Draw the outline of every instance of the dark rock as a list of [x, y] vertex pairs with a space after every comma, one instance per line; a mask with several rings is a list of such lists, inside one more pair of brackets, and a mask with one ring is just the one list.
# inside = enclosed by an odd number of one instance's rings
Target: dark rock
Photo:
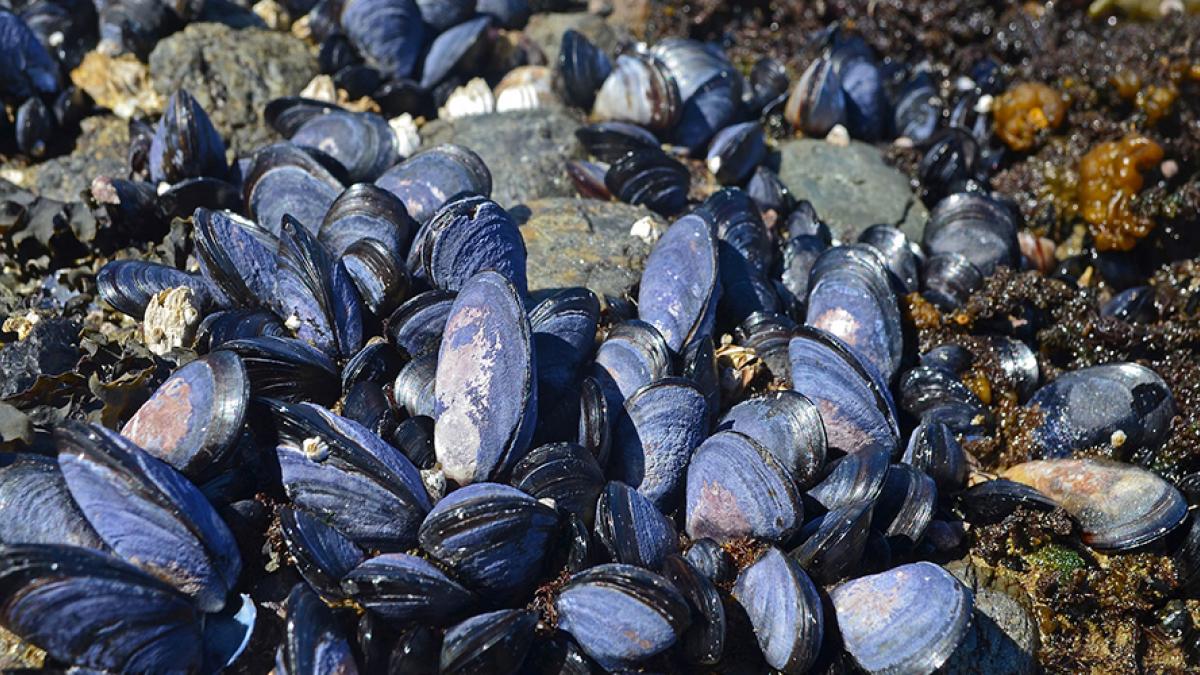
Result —
[[1007, 589], [1002, 582], [988, 571], [968, 562], [954, 561], [945, 568], [973, 591], [975, 610], [971, 626], [958, 648], [946, 663], [942, 672], [955, 675], [981, 675], [993, 673], [1024, 675], [1038, 672], [1035, 656], [1039, 640], [1039, 629], [1031, 613], [1013, 594], [1025, 595], [1021, 588]]
[[7, 398], [23, 392], [33, 386], [39, 376], [56, 376], [72, 370], [79, 359], [78, 345], [79, 337], [78, 327], [69, 319], [45, 319], [38, 322], [24, 339], [0, 348], [0, 369], [5, 375], [0, 382], [0, 398]]
[[782, 143], [779, 147], [779, 176], [796, 198], [810, 200], [822, 220], [828, 223], [835, 237], [845, 242], [853, 242], [862, 230], [879, 223], [897, 226], [913, 241], [920, 241], [928, 213], [925, 207], [912, 191], [907, 177], [896, 169], [885, 164], [879, 150], [868, 144], [852, 140], [846, 148], [815, 139], [798, 139]]
[[258, 146], [276, 138], [275, 132], [261, 120], [261, 112], [268, 101], [281, 96], [297, 94], [318, 73], [316, 60], [303, 42], [289, 34], [250, 28], [238, 30], [225, 25], [210, 23], [192, 23], [182, 31], [160, 41], [148, 58], [154, 87], [165, 98], [181, 87], [186, 88], [202, 106], [232, 151], [238, 155], [247, 154]]
[[[65, 202], [41, 196], [0, 179], [0, 240], [9, 254], [22, 261], [48, 256], [44, 263], [72, 260], [86, 254], [90, 243], [95, 239], [97, 231], [95, 219], [83, 203], [76, 201]], [[23, 268], [22, 273], [30, 271]]]
[[102, 175], [124, 178], [128, 173], [127, 158], [129, 142], [128, 122], [113, 115], [88, 117], [81, 123], [81, 132], [75, 148], [70, 154], [54, 158], [29, 168], [32, 179], [30, 183], [34, 191], [43, 196], [62, 201], [75, 201], [80, 199], [80, 194], [88, 188], [95, 177]]
[[590, 287], [597, 295], [621, 298], [639, 280], [645, 258], [652, 245], [629, 232], [636, 221], [646, 217], [655, 218], [661, 228], [666, 225], [647, 209], [615, 202], [573, 198], [538, 200], [513, 210], [513, 214], [522, 224], [521, 229], [528, 251], [528, 278], [530, 291], [577, 286]]
[[585, 36], [600, 49], [611, 55], [615, 52], [625, 36], [601, 17], [587, 12], [575, 12], [571, 13], [558, 13], [534, 14], [524, 32], [544, 53], [549, 64], [556, 64], [562, 35], [567, 29], [574, 29]]
[[492, 198], [506, 208], [540, 198], [575, 196], [576, 192], [565, 170], [565, 161], [584, 157], [584, 151], [573, 132], [581, 123], [564, 109], [551, 107], [533, 110], [515, 111], [432, 122], [422, 129], [423, 144], [427, 146], [450, 142], [461, 144], [475, 151], [489, 167], [493, 180]]

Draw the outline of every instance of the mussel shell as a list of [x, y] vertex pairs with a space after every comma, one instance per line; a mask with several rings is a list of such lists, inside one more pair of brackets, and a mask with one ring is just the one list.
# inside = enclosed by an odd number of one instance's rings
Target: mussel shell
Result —
[[41, 648], [56, 660], [98, 670], [128, 672], [199, 671], [202, 658], [201, 618], [191, 599], [164, 582], [110, 555], [81, 547], [27, 544], [0, 547], [0, 619], [7, 630]]
[[596, 566], [572, 577], [555, 602], [560, 628], [573, 636], [584, 651], [604, 668], [610, 670], [632, 667], [670, 648], [679, 638], [690, 622], [690, 612], [685, 599], [667, 580], [658, 575], [637, 567], [613, 563]]
[[390, 78], [403, 79], [412, 76], [424, 48], [428, 27], [421, 18], [418, 6], [413, 0], [346, 0], [341, 6], [339, 23], [359, 53], [373, 66]]
[[343, 392], [347, 392], [359, 383], [369, 383], [379, 385], [386, 385], [392, 382], [404, 363], [403, 357], [388, 343], [381, 340], [373, 340], [367, 344], [343, 366], [341, 380]]
[[16, 144], [18, 149], [22, 154], [35, 159], [43, 158], [48, 154], [55, 143], [57, 124], [49, 108], [38, 97], [31, 97], [17, 108], [14, 119]]
[[480, 195], [465, 195], [453, 199], [437, 210], [429, 222], [427, 235], [422, 244], [422, 262], [428, 280], [438, 289], [458, 291], [480, 271], [491, 270], [505, 277], [522, 297], [527, 294], [528, 286], [526, 275], [526, 247], [519, 228], [511, 216], [494, 201]]
[[1175, 411], [1174, 400], [1169, 387], [1157, 373], [1136, 363], [1111, 363], [1065, 373], [1041, 388], [1029, 400], [1027, 407], [1040, 413], [1042, 418], [1033, 431], [1032, 439], [1040, 455], [1048, 458], [1068, 456], [1076, 451], [1095, 446], [1109, 446], [1120, 458], [1152, 456], [1167, 438]]
[[193, 598], [198, 607], [208, 612], [221, 610], [241, 571], [241, 559], [233, 535], [201, 492], [176, 471], [117, 434], [99, 426], [73, 423], [56, 428], [55, 438], [59, 451], [59, 466], [73, 499], [98, 534], [115, 552], [150, 573], [168, 581]]
[[1018, 261], [1017, 224], [1012, 211], [992, 198], [976, 192], [959, 192], [942, 199], [932, 210], [923, 235], [923, 244], [931, 257], [941, 254], [956, 253], [965, 257], [985, 276], [990, 275], [997, 266], [1015, 267]]
[[769, 451], [788, 473], [799, 488], [807, 488], [815, 482], [825, 463], [827, 442], [824, 427], [817, 407], [807, 398], [795, 391], [783, 390], [747, 399], [733, 406], [720, 420], [717, 427], [718, 431], [731, 430], [745, 434]]
[[718, 543], [714, 540], [709, 538], [702, 538], [693, 541], [691, 546], [683, 555], [698, 572], [704, 575], [717, 584], [726, 584], [734, 579], [738, 570], [732, 556]]
[[669, 347], [657, 329], [648, 323], [638, 320], [631, 320], [615, 326], [597, 348], [592, 374], [604, 395], [609, 416], [615, 415], [622, 410], [625, 402], [633, 393], [645, 385], [670, 375], [672, 358]]
[[206, 314], [217, 305], [221, 292], [200, 276], [160, 264], [142, 260], [125, 259], [112, 261], [104, 265], [96, 276], [97, 289], [101, 298], [115, 309], [140, 320], [152, 297], [160, 292], [179, 287], [187, 287], [192, 293], [191, 302], [200, 312]]
[[776, 58], [765, 56], [756, 61], [749, 74], [750, 89], [748, 93], [754, 106], [761, 109], [771, 102], [787, 94], [789, 82], [786, 66]]
[[880, 66], [872, 56], [854, 54], [846, 58], [839, 58], [840, 54], [835, 50], [834, 58], [843, 94], [845, 113], [845, 123], [852, 137], [869, 142], [877, 142], [885, 136], [891, 121], [891, 110], [883, 85], [883, 76]]
[[269, 335], [257, 337], [233, 339], [220, 344], [218, 349], [231, 351], [240, 356], [250, 381], [251, 395], [291, 401], [311, 401], [321, 404], [332, 404], [339, 396], [340, 382], [336, 366], [327, 356], [300, 340]]
[[0, 544], [57, 544], [102, 549], [106, 546], [70, 496], [64, 479], [54, 459], [40, 455], [21, 453], [9, 453], [3, 459], [0, 468]]
[[576, 137], [588, 152], [600, 162], [610, 164], [633, 152], [641, 150], [656, 150], [661, 149], [659, 141], [652, 133], [638, 125], [624, 122], [602, 122], [579, 127], [575, 132]]
[[606, 164], [581, 160], [568, 160], [565, 165], [566, 171], [579, 196], [588, 199], [608, 201], [614, 198], [604, 181], [610, 166]]
[[778, 219], [788, 216], [794, 207], [795, 199], [790, 190], [776, 172], [761, 163], [754, 171], [746, 184], [745, 190], [757, 205], [759, 210], [765, 215], [772, 211]]
[[1101, 306], [1101, 316], [1116, 318], [1129, 323], [1151, 323], [1158, 317], [1158, 311], [1155, 305], [1155, 292], [1152, 286], [1136, 286], [1124, 290], [1115, 295]]
[[919, 291], [919, 247], [910, 241], [904, 233], [894, 226], [880, 224], [871, 226], [860, 233], [858, 241], [875, 249], [879, 252], [892, 279], [897, 284], [900, 295]]
[[436, 352], [428, 351], [410, 360], [398, 373], [393, 385], [393, 398], [397, 405], [403, 408], [409, 415], [434, 417], [437, 402], [435, 395], [436, 377], [438, 361]]
[[490, 16], [481, 15], [452, 27], [436, 37], [425, 54], [420, 85], [427, 89], [431, 89], [441, 83], [455, 70], [473, 70], [474, 63], [480, 57], [485, 43], [485, 39], [492, 20]]
[[686, 660], [690, 663], [702, 665], [714, 665], [720, 661], [724, 653], [726, 629], [726, 618], [721, 596], [714, 582], [698, 571], [683, 557], [676, 554], [668, 557], [663, 566], [663, 574], [686, 598], [692, 611], [693, 620], [682, 640], [682, 649]]
[[649, 500], [626, 484], [618, 481], [610, 481], [602, 491], [596, 504], [595, 533], [600, 543], [606, 550], [611, 561], [655, 570], [660, 569], [667, 556], [678, 551], [678, 541], [671, 521], [656, 508]]
[[226, 351], [218, 351], [187, 364], [173, 373], [137, 411], [120, 432], [132, 442], [191, 478], [196, 479], [221, 465], [241, 433], [250, 397], [249, 377], [237, 354]]
[[416, 4], [425, 23], [439, 33], [444, 31], [470, 18], [475, 13], [477, 4], [475, 0], [416, 0]]
[[[290, 138], [307, 122], [317, 117], [336, 111], [342, 111], [342, 108], [334, 103], [310, 98], [286, 96], [269, 101], [263, 111], [264, 120], [284, 138]], [[345, 35], [339, 34], [321, 44], [322, 59], [324, 59], [327, 47], [332, 43], [346, 40]], [[340, 70], [341, 66], [330, 69], [330, 73]], [[352, 53], [352, 48], [347, 44], [344, 48]]]
[[624, 414], [618, 417], [613, 438], [612, 454], [609, 469], [612, 476], [635, 488], [666, 512], [675, 502], [693, 452], [707, 434], [709, 423], [708, 402], [700, 390], [689, 381], [679, 378], [668, 378], [650, 383], [639, 389], [624, 402]]
[[0, 72], [5, 73], [0, 85], [0, 97], [23, 100], [39, 94], [52, 94], [58, 91], [61, 85], [60, 68], [24, 20], [10, 11], [0, 10], [0, 43], [6, 47], [0, 54]]
[[997, 478], [972, 485], [958, 496], [958, 504], [967, 519], [973, 524], [984, 525], [998, 523], [1015, 511], [1018, 507], [1040, 511], [1050, 511], [1059, 507], [1057, 502], [1030, 486], [1004, 478]]
[[330, 608], [303, 583], [297, 583], [288, 595], [286, 606], [286, 622], [283, 636], [276, 653], [274, 672], [278, 675], [306, 675], [312, 673], [356, 673], [357, 669], [350, 644], [338, 625]]
[[1080, 523], [1083, 541], [1094, 548], [1105, 551], [1133, 549], [1157, 540], [1179, 526], [1187, 516], [1187, 503], [1175, 487], [1157, 475], [1139, 467], [1100, 459], [1054, 459], [1027, 462], [1004, 471], [1004, 477], [1030, 486], [1057, 502]]
[[723, 72], [710, 79], [683, 105], [679, 120], [670, 131], [669, 138], [672, 143], [686, 148], [694, 157], [702, 154], [715, 134], [720, 130], [738, 121], [744, 113], [739, 97], [741, 93], [741, 80], [737, 72]]
[[414, 220], [422, 224], [429, 220], [437, 210], [451, 198], [461, 193], [470, 193], [488, 197], [492, 190], [492, 177], [482, 159], [468, 148], [453, 144], [441, 144], [420, 152], [391, 168], [376, 180], [375, 184], [399, 197]]
[[706, 399], [709, 416], [709, 425], [714, 424], [721, 408], [721, 380], [715, 346], [710, 335], [692, 342], [683, 353], [682, 376], [692, 382]]
[[[737, 253], [738, 263], [748, 267], [751, 273], [765, 275], [769, 272], [774, 255], [774, 246], [756, 205], [748, 193], [738, 188], [725, 188], [714, 193], [705, 200], [702, 207], [715, 225], [718, 238]], [[721, 263], [725, 265], [726, 255], [722, 253]], [[727, 278], [726, 271], [722, 269], [722, 279]]]
[[620, 54], [617, 58], [610, 73], [597, 92], [592, 110], [594, 119], [623, 121], [637, 124], [653, 131], [664, 131], [672, 128], [679, 117], [682, 104], [679, 88], [674, 79], [667, 74], [662, 64], [650, 55]]
[[341, 587], [346, 596], [388, 620], [399, 623], [421, 623], [425, 625], [447, 625], [462, 617], [477, 601], [475, 594], [462, 587], [429, 562], [415, 556], [401, 553], [387, 553], [365, 560], [342, 576]]
[[520, 30], [525, 27], [532, 15], [531, 3], [527, 0], [477, 0], [476, 7], [477, 13], [490, 15], [498, 27], [510, 30]]
[[591, 358], [594, 348], [596, 332], [600, 317], [599, 301], [594, 293], [586, 288], [577, 287], [563, 289], [537, 304], [529, 313], [537, 370], [541, 425], [539, 432], [546, 438], [573, 438], [578, 426], [579, 401], [576, 386], [583, 367]]
[[411, 281], [403, 261], [389, 245], [377, 239], [367, 238], [357, 241], [349, 247], [339, 261], [353, 283], [359, 297], [366, 308], [376, 317], [384, 317], [397, 308], [406, 298], [410, 289]]
[[795, 322], [785, 314], [757, 312], [747, 317], [735, 332], [737, 343], [753, 350], [766, 366], [772, 377], [787, 386], [791, 385], [791, 367], [789, 355], [789, 344], [796, 326]]
[[412, 297], [397, 309], [386, 321], [386, 331], [392, 343], [398, 351], [412, 358], [432, 351], [436, 352], [440, 344], [446, 321], [452, 308], [456, 293], [442, 290], [431, 290]]
[[607, 401], [600, 386], [594, 377], [585, 377], [580, 385], [579, 392], [580, 409], [579, 418], [578, 443], [593, 454], [602, 471], [607, 467], [611, 451], [611, 427]]
[[374, 181], [401, 158], [395, 135], [384, 118], [378, 114], [367, 112], [358, 113], [340, 110], [335, 110], [311, 118], [298, 127], [288, 140], [300, 147], [316, 149], [335, 160], [344, 168], [350, 181], [356, 183]]
[[899, 382], [898, 391], [902, 408], [913, 415], [918, 417], [936, 406], [950, 402], [960, 403], [982, 409], [984, 406], [978, 397], [962, 380], [959, 374], [937, 367], [920, 365], [906, 372]]
[[937, 501], [937, 488], [932, 478], [912, 466], [905, 464], [896, 464], [889, 467], [885, 481], [873, 513], [873, 527], [887, 537], [892, 550], [912, 551], [921, 540], [933, 517]]
[[278, 234], [284, 214], [290, 215], [312, 232], [316, 232], [330, 207], [345, 188], [342, 181], [306, 151], [290, 143], [277, 143], [259, 148], [254, 154], [244, 176], [243, 189], [246, 213], [270, 233]]
[[808, 491], [807, 496], [826, 509], [830, 510], [863, 501], [874, 501], [881, 491], [888, 471], [889, 455], [879, 448], [863, 450], [847, 454], [828, 465], [820, 481]]
[[210, 313], [201, 322], [196, 332], [195, 348], [202, 353], [214, 350], [229, 341], [266, 336], [285, 338], [290, 337], [290, 333], [273, 313], [261, 310], [227, 310]]
[[418, 415], [409, 417], [398, 424], [389, 441], [409, 458], [418, 469], [427, 470], [435, 467], [436, 461], [433, 445], [434, 420], [427, 416]]
[[724, 75], [736, 75], [737, 71], [733, 64], [717, 46], [703, 43], [692, 39], [677, 37], [667, 37], [654, 44], [650, 52], [677, 84], [681, 100], [685, 103], [692, 99], [710, 80]]
[[821, 600], [817, 588], [799, 564], [773, 547], [740, 573], [732, 590], [732, 595], [746, 611], [767, 664], [784, 673], [804, 673], [814, 664], [820, 650], [824, 634], [824, 620]]
[[643, 205], [659, 214], [671, 214], [679, 212], [686, 204], [690, 178], [687, 168], [658, 148], [647, 148], [634, 151], [614, 161], [605, 174], [605, 185], [610, 193], [622, 201], [634, 205]]
[[714, 136], [710, 144], [705, 164], [721, 184], [726, 185], [742, 184], [768, 155], [762, 127], [757, 121], [750, 121], [725, 127]]
[[893, 110], [893, 126], [897, 136], [908, 138], [918, 144], [927, 141], [937, 129], [942, 116], [942, 108], [937, 89], [928, 70], [920, 70], [906, 83], [896, 95]]
[[572, 29], [567, 29], [562, 35], [557, 64], [557, 74], [562, 86], [564, 100], [571, 106], [587, 110], [592, 107], [597, 92], [612, 70], [612, 63], [606, 54], [589, 41], [584, 35]]
[[358, 423], [308, 403], [293, 404], [263, 398], [263, 403], [274, 421], [279, 437], [276, 449], [283, 486], [293, 503], [305, 509], [335, 528], [361, 548], [389, 551], [405, 550], [416, 542], [418, 526], [432, 506], [417, 469], [401, 453]]
[[806, 524], [797, 537], [802, 543], [791, 551], [790, 555], [820, 584], [827, 585], [858, 573], [862, 566], [870, 531], [873, 501], [861, 501], [835, 508]]
[[941, 310], [951, 312], [964, 306], [969, 296], [983, 286], [983, 276], [973, 263], [964, 256], [957, 253], [943, 253], [929, 256], [924, 266], [922, 277], [924, 288], [924, 296]]
[[447, 478], [462, 484], [492, 479], [508, 471], [528, 448], [536, 421], [537, 405], [537, 386], [529, 321], [517, 289], [500, 273], [488, 270], [478, 273], [463, 286], [448, 317], [437, 364], [435, 419], [435, 450]]
[[918, 562], [900, 566], [883, 573], [852, 580], [832, 590], [831, 594], [839, 628], [847, 650], [861, 668], [871, 673], [908, 673], [933, 672], [947, 660], [967, 632], [973, 613], [973, 599], [969, 590], [942, 568], [928, 562]]
[[340, 584], [342, 579], [365, 559], [362, 551], [351, 541], [335, 529], [302, 509], [283, 507], [279, 510], [280, 532], [299, 573], [317, 593], [328, 600], [336, 601], [346, 598]]
[[493, 673], [497, 675], [512, 675], [519, 672], [533, 642], [534, 630], [538, 623], [538, 613], [527, 609], [505, 609], [479, 615], [463, 621], [447, 630], [442, 647], [439, 672], [445, 675], [464, 675], [478, 673]]
[[771, 541], [782, 541], [791, 535], [803, 520], [803, 508], [791, 476], [771, 453], [750, 437], [735, 431], [720, 431], [703, 442], [696, 451], [687, 469], [685, 515], [687, 533], [694, 538], [708, 537], [722, 543], [746, 536]]
[[675, 221], [660, 238], [647, 258], [640, 285], [638, 299], [639, 318], [658, 329], [670, 349], [676, 353], [693, 340], [711, 333], [716, 304], [719, 298], [718, 249], [713, 226], [704, 215], [689, 214]]
[[964, 450], [949, 428], [945, 424], [937, 422], [923, 422], [912, 432], [902, 461], [923, 472], [932, 478], [940, 491], [947, 493], [957, 492], [965, 485], [968, 469], [967, 458]]
[[246, 308], [266, 307], [275, 300], [275, 269], [279, 265], [276, 253], [277, 241], [257, 228], [254, 224], [228, 212], [219, 212], [201, 208], [196, 210], [193, 218], [195, 247], [201, 275], [232, 301]]
[[784, 114], [788, 121], [801, 130], [805, 135], [815, 137], [825, 137], [834, 125], [844, 122], [846, 114], [845, 97], [842, 88], [842, 84], [831, 59], [823, 56], [813, 61], [805, 71], [793, 89], [785, 105]]
[[779, 293], [784, 302], [786, 308], [796, 310], [803, 308], [808, 296], [810, 274], [818, 258], [829, 248], [829, 244], [817, 235], [797, 235], [788, 240], [783, 249], [781, 259], [780, 289]]
[[420, 547], [452, 570], [463, 584], [479, 593], [490, 602], [501, 604], [522, 596], [532, 589], [542, 570], [542, 564], [558, 522], [557, 514], [549, 507], [514, 487], [494, 483], [474, 483], [450, 493], [435, 505], [419, 528]]
[[151, 180], [156, 183], [176, 183], [186, 178], [207, 177], [222, 179], [228, 175], [225, 146], [221, 137], [198, 102], [185, 89], [179, 89], [169, 99], [162, 117], [159, 121], [149, 150], [148, 163]]
[[511, 481], [512, 485], [540, 500], [551, 499], [556, 507], [576, 515], [588, 526], [592, 524], [598, 498], [605, 484], [604, 473], [591, 452], [575, 443], [560, 442], [549, 444], [533, 449], [513, 467]]

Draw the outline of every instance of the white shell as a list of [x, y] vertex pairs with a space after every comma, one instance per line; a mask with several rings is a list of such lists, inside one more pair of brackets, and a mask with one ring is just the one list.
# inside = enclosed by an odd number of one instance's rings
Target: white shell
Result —
[[439, 117], [447, 120], [492, 113], [496, 108], [495, 98], [490, 88], [482, 78], [474, 78], [465, 85], [454, 90], [446, 101], [444, 106], [439, 109]]

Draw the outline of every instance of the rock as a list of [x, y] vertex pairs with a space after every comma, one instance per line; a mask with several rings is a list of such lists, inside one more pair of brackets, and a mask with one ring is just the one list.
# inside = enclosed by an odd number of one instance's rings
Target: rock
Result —
[[604, 16], [611, 25], [623, 28], [639, 38], [644, 37], [645, 30], [649, 23], [653, 3], [649, 0], [590, 0], [588, 4], [589, 12]]
[[559, 13], [537, 14], [532, 17], [524, 32], [544, 53], [549, 64], [556, 64], [562, 34], [568, 29], [573, 29], [584, 35], [598, 47], [611, 55], [615, 53], [623, 37], [615, 28], [599, 16], [585, 12]]
[[297, 94], [317, 73], [317, 62], [303, 42], [289, 34], [250, 28], [238, 30], [225, 25], [209, 23], [191, 23], [183, 30], [159, 42], [149, 58], [153, 86], [163, 97], [169, 97], [178, 87], [186, 88], [201, 105], [235, 154], [243, 155], [277, 137], [261, 118], [262, 111], [268, 101], [281, 96]]
[[79, 331], [77, 325], [66, 319], [45, 319], [38, 322], [26, 338], [10, 344], [0, 349], [0, 372], [5, 373], [0, 385], [0, 398], [7, 398], [23, 392], [32, 386], [40, 376], [57, 376], [72, 370], [80, 358], [78, 350]]
[[148, 66], [131, 53], [112, 56], [96, 50], [87, 53], [78, 67], [70, 73], [72, 82], [90, 95], [98, 106], [110, 109], [114, 114], [123, 119], [161, 115], [165, 102], [162, 96], [153, 89]]
[[564, 168], [565, 160], [584, 157], [584, 150], [573, 133], [581, 123], [563, 108], [544, 108], [458, 118], [450, 121], [437, 120], [422, 128], [423, 146], [452, 142], [469, 147], [481, 157], [489, 168], [493, 179], [492, 198], [506, 208], [540, 198], [573, 196], [577, 193]]
[[[1004, 586], [1003, 582], [988, 571], [967, 561], [954, 561], [945, 568], [973, 591], [975, 608], [972, 624], [962, 642], [943, 668], [944, 673], [955, 675], [980, 675], [998, 673], [1027, 675], [1037, 672], [1035, 655], [1039, 641], [1039, 630], [1031, 613]], [[1023, 594], [1022, 589], [1016, 588], [1012, 592]]]
[[511, 212], [519, 221], [528, 252], [528, 278], [530, 291], [578, 286], [590, 287], [597, 295], [621, 298], [639, 281], [645, 258], [652, 245], [629, 232], [634, 223], [646, 217], [658, 218], [647, 209], [616, 202], [574, 198], [536, 200]]
[[33, 441], [33, 425], [26, 414], [8, 403], [0, 402], [0, 444], [7, 447], [16, 442], [27, 444]]
[[92, 180], [101, 175], [123, 178], [128, 174], [128, 153], [129, 145], [128, 122], [114, 115], [87, 117], [82, 122], [75, 148], [70, 154], [53, 158], [29, 169], [31, 189], [42, 196], [65, 202], [79, 201], [82, 192], [88, 189]]
[[854, 141], [845, 147], [839, 147], [821, 140], [797, 139], [782, 143], [779, 148], [779, 176], [798, 199], [807, 199], [812, 203], [821, 219], [828, 223], [835, 237], [845, 242], [854, 240], [863, 229], [875, 224], [883, 223], [898, 226], [912, 241], [920, 241], [929, 212], [913, 193], [906, 175], [883, 162], [880, 151], [870, 144]]

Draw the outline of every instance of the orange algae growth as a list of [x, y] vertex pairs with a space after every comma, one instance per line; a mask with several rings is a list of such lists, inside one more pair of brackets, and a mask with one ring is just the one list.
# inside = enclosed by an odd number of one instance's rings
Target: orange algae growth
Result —
[[1143, 136], [1132, 134], [1118, 141], [1100, 143], [1091, 149], [1080, 161], [1079, 176], [1079, 194], [1080, 212], [1089, 225], [1098, 250], [1128, 250], [1154, 228], [1154, 222], [1133, 212], [1130, 207], [1131, 200], [1143, 187], [1144, 179], [1140, 172], [1158, 164], [1163, 159], [1163, 150], [1157, 143]]
[[1038, 133], [1044, 129], [1055, 129], [1063, 123], [1069, 102], [1067, 97], [1047, 85], [1039, 83], [1023, 82], [1015, 85], [996, 99], [993, 110], [996, 133], [1012, 149], [1022, 151], [1030, 149], [1033, 145]]

